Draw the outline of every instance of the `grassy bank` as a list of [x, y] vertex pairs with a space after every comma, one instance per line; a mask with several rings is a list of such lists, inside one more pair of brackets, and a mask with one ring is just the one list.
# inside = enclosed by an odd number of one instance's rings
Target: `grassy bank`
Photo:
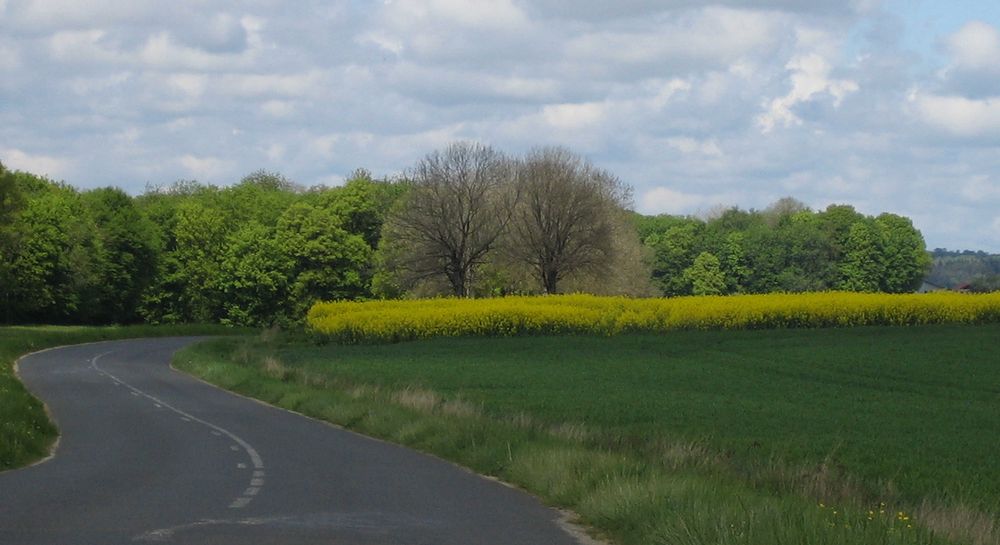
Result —
[[42, 403], [29, 394], [13, 374], [13, 365], [17, 358], [24, 354], [54, 346], [124, 338], [184, 335], [212, 335], [231, 334], [238, 331], [218, 326], [183, 325], [179, 326], [78, 327], [56, 326], [0, 327], [0, 471], [19, 467], [46, 456], [58, 432], [45, 414]]
[[178, 365], [222, 386], [367, 433], [422, 449], [517, 484], [580, 514], [583, 520], [620, 543], [755, 544], [999, 543], [1000, 462], [994, 454], [1000, 372], [995, 355], [1000, 324], [756, 331], [675, 331], [660, 335], [437, 339], [392, 345], [326, 346], [265, 340], [221, 340], [188, 349], [177, 357]]

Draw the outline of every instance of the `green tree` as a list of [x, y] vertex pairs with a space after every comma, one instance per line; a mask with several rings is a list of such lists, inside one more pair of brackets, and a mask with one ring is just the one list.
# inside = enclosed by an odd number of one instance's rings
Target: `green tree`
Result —
[[767, 293], [781, 290], [781, 281], [780, 276], [786, 265], [786, 252], [776, 231], [772, 229], [762, 222], [757, 222], [744, 232], [743, 245], [749, 273], [746, 279], [745, 291], [749, 293]]
[[883, 213], [874, 220], [882, 235], [883, 247], [884, 274], [879, 286], [882, 291], [892, 293], [908, 293], [917, 290], [930, 269], [931, 259], [926, 250], [926, 245], [922, 235], [913, 225], [910, 219], [890, 213]]
[[206, 323], [215, 322], [224, 317], [222, 300], [223, 296], [219, 289], [219, 280], [221, 276], [221, 265], [230, 233], [238, 227], [217, 203], [218, 193], [210, 193], [197, 198], [184, 200], [177, 206], [174, 236], [176, 247], [171, 254], [165, 282], [177, 291], [171, 295], [178, 300], [173, 306], [177, 309], [179, 320]]
[[407, 184], [373, 180], [369, 171], [359, 169], [353, 173], [343, 186], [322, 191], [314, 201], [315, 206], [329, 208], [333, 214], [339, 217], [342, 227], [351, 234], [360, 235], [371, 248], [377, 248], [380, 239], [382, 227], [390, 210], [406, 192]]
[[0, 229], [12, 223], [15, 215], [24, 205], [24, 198], [18, 186], [16, 177], [13, 172], [8, 171], [4, 165], [0, 162]]
[[264, 327], [288, 320], [285, 310], [288, 301], [289, 281], [293, 272], [293, 261], [284, 250], [273, 229], [251, 220], [227, 236], [216, 279], [212, 282], [221, 295], [222, 313], [221, 322], [234, 325]]
[[130, 323], [139, 319], [138, 309], [142, 294], [150, 284], [156, 272], [156, 261], [161, 247], [154, 225], [138, 211], [132, 199], [122, 189], [112, 188], [93, 190], [83, 194], [83, 200], [97, 227], [97, 234], [104, 251], [102, 261], [98, 270], [97, 302], [90, 313], [90, 321], [101, 323]]
[[690, 283], [686, 282], [683, 275], [684, 270], [691, 266], [700, 248], [700, 236], [704, 225], [696, 219], [686, 219], [662, 233], [652, 235], [643, 242], [653, 251], [652, 264], [652, 274], [654, 281], [666, 296], [691, 294]]
[[332, 208], [322, 208], [301, 202], [290, 206], [281, 217], [278, 224], [277, 237], [281, 250], [290, 260], [290, 281], [288, 310], [293, 320], [302, 319], [308, 309], [318, 300], [353, 299], [362, 298], [370, 293], [370, 262], [372, 251], [362, 236], [349, 233], [343, 228], [340, 215]]
[[727, 293], [741, 293], [745, 290], [746, 281], [750, 277], [751, 271], [744, 246], [745, 242], [745, 236], [743, 232], [735, 231], [728, 234], [723, 242], [720, 263], [725, 279]]
[[18, 231], [12, 228], [19, 212], [24, 206], [24, 199], [18, 186], [16, 177], [0, 163], [0, 293], [3, 297], [0, 301], [4, 312], [0, 317], [6, 324], [14, 321], [13, 293], [13, 287], [18, 280], [14, 275], [11, 265], [15, 249], [18, 245]]
[[284, 210], [297, 200], [300, 188], [280, 174], [262, 170], [258, 170], [246, 176], [238, 184], [222, 189], [216, 204], [225, 211], [227, 216], [233, 218], [239, 223], [255, 221], [261, 225], [273, 228]]
[[10, 321], [63, 323], [83, 321], [88, 310], [97, 302], [95, 294], [99, 281], [98, 269], [105, 258], [104, 248], [96, 235], [96, 226], [81, 201], [79, 193], [71, 187], [25, 173], [14, 174], [19, 189], [25, 197], [25, 205], [8, 227], [17, 237], [16, 245], [6, 250], [4, 272], [8, 279], [0, 287], [0, 299], [6, 302], [6, 313]]
[[830, 205], [822, 212], [818, 214], [821, 229], [829, 239], [831, 247], [833, 261], [839, 264], [843, 260], [846, 250], [851, 229], [854, 224], [865, 219], [865, 216], [859, 213], [851, 205]]
[[719, 295], [724, 293], [726, 289], [725, 275], [722, 271], [719, 259], [713, 254], [706, 252], [702, 252], [695, 259], [692, 265], [684, 270], [683, 277], [686, 283], [691, 284], [691, 290], [694, 295]]
[[837, 288], [849, 291], [872, 292], [879, 291], [885, 272], [884, 248], [881, 233], [876, 224], [869, 220], [863, 220], [855, 223], [851, 226], [845, 244], [845, 255], [840, 267], [841, 278]]

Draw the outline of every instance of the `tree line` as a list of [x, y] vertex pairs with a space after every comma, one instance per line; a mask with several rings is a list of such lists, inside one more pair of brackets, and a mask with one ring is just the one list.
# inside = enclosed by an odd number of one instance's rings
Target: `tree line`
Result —
[[941, 287], [950, 289], [965, 288], [975, 292], [983, 292], [1000, 291], [1000, 254], [991, 254], [981, 251], [951, 251], [936, 247], [931, 253], [933, 264], [927, 276], [927, 281]]
[[902, 293], [915, 291], [920, 285], [931, 263], [923, 237], [908, 218], [887, 212], [875, 217], [863, 215], [848, 205], [832, 205], [821, 211], [814, 211], [794, 199], [784, 198], [762, 211], [731, 208], [718, 211], [708, 219], [670, 216], [635, 216], [636, 226], [645, 246], [652, 251], [652, 277], [664, 295], [761, 293], [841, 290], [848, 291]]
[[540, 148], [516, 158], [479, 144], [458, 143], [428, 154], [401, 177], [377, 179], [360, 169], [340, 187], [302, 187], [276, 173], [258, 171], [225, 188], [187, 180], [150, 188], [137, 197], [113, 187], [82, 191], [43, 176], [0, 168], [0, 319], [6, 323], [128, 323], [215, 322], [256, 326], [297, 324], [314, 301], [449, 295], [474, 297], [513, 294], [584, 292], [635, 296], [750, 293], [836, 289], [892, 292], [913, 291], [930, 264], [921, 235], [908, 219], [888, 213], [869, 218], [841, 204], [817, 213], [788, 198], [762, 211], [726, 209], [705, 218], [639, 215], [632, 211], [630, 188], [611, 174], [564, 148]]

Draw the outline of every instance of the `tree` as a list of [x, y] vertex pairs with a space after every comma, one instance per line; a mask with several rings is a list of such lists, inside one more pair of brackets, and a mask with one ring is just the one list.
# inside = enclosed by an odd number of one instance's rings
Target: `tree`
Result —
[[702, 252], [695, 259], [692, 265], [684, 271], [683, 275], [686, 282], [691, 285], [691, 290], [694, 295], [718, 295], [723, 294], [726, 288], [725, 276], [721, 269], [720, 262], [716, 256], [708, 252]]
[[908, 293], [917, 290], [930, 268], [932, 261], [926, 250], [926, 245], [920, 232], [915, 229], [910, 219], [890, 213], [884, 213], [876, 218], [875, 222], [882, 234], [884, 253], [885, 271], [880, 286], [880, 290], [891, 293]]
[[222, 295], [219, 290], [220, 270], [229, 235], [239, 227], [231, 218], [226, 215], [217, 201], [220, 194], [213, 192], [199, 196], [195, 199], [185, 199], [177, 206], [174, 233], [176, 247], [170, 256], [168, 275], [164, 280], [175, 290], [171, 295], [178, 300], [172, 305], [177, 311], [177, 316], [181, 321], [207, 323], [218, 321], [223, 315]]
[[83, 193], [83, 200], [96, 224], [98, 237], [104, 250], [104, 258], [97, 272], [99, 279], [96, 304], [90, 312], [90, 321], [101, 323], [128, 323], [138, 320], [138, 309], [142, 294], [151, 282], [156, 272], [156, 264], [160, 243], [153, 224], [137, 210], [132, 199], [120, 188], [102, 188]]
[[97, 228], [81, 201], [80, 194], [69, 186], [25, 173], [14, 173], [18, 187], [25, 197], [25, 206], [15, 217], [9, 228], [17, 237], [16, 244], [4, 250], [2, 271], [5, 277], [0, 285], [0, 301], [4, 301], [6, 321], [59, 323], [78, 322], [98, 303], [95, 294], [100, 283], [98, 273], [105, 258], [105, 250], [96, 234]]
[[441, 151], [435, 151], [420, 161], [410, 174], [412, 187], [397, 212], [392, 215], [390, 229], [394, 248], [388, 253], [389, 267], [396, 270], [406, 284], [412, 285], [424, 279], [443, 278], [457, 297], [469, 296], [474, 271], [494, 248], [509, 222], [517, 200], [514, 184], [515, 170], [513, 162], [497, 150], [477, 144], [455, 143]]
[[372, 180], [370, 172], [360, 169], [355, 171], [342, 187], [323, 190], [315, 193], [315, 199], [309, 201], [316, 206], [328, 209], [340, 219], [341, 226], [350, 233], [362, 236], [367, 244], [372, 248], [376, 248], [380, 239], [382, 226], [394, 204], [400, 199], [407, 189], [406, 184]]
[[745, 254], [744, 243], [744, 234], [737, 230], [728, 234], [723, 242], [720, 263], [725, 279], [727, 293], [742, 293], [745, 288], [745, 284], [751, 273]]
[[692, 264], [698, 253], [701, 235], [704, 229], [704, 224], [695, 219], [687, 219], [682, 222], [671, 227], [661, 234], [654, 234], [646, 239], [645, 244], [651, 248], [653, 252], [652, 275], [654, 280], [659, 286], [664, 294], [669, 296], [690, 294], [690, 284], [684, 280], [683, 271]]
[[24, 199], [17, 184], [16, 177], [0, 163], [0, 287], [1, 303], [4, 315], [0, 318], [9, 323], [13, 321], [13, 292], [12, 288], [16, 280], [13, 274], [11, 263], [14, 250], [17, 246], [18, 231], [10, 227], [14, 224], [18, 211], [24, 207]]
[[219, 201], [220, 206], [232, 217], [237, 218], [241, 222], [255, 221], [264, 226], [273, 228], [284, 210], [295, 201], [299, 187], [280, 174], [259, 170], [246, 176], [237, 184], [222, 190]]
[[8, 171], [1, 162], [0, 164], [0, 229], [1, 229], [13, 222], [15, 213], [24, 206], [24, 199], [18, 186], [16, 177], [13, 172]]
[[218, 276], [213, 282], [222, 296], [222, 322], [227, 324], [262, 327], [269, 326], [282, 320], [287, 298], [289, 278], [292, 267], [291, 259], [286, 255], [275, 235], [274, 230], [255, 221], [250, 221], [228, 236], [218, 270]]
[[369, 264], [372, 251], [361, 235], [350, 233], [343, 228], [343, 220], [336, 211], [330, 208], [316, 207], [301, 201], [288, 208], [279, 220], [277, 238], [281, 250], [289, 261], [289, 289], [287, 310], [293, 322], [301, 318], [317, 300], [356, 299], [364, 297], [369, 291]]
[[879, 290], [885, 270], [885, 265], [883, 245], [881, 234], [875, 223], [870, 220], [862, 220], [851, 225], [845, 244], [845, 255], [840, 267], [841, 278], [837, 288], [849, 291], [870, 292], [875, 292]]
[[544, 293], [558, 293], [558, 282], [569, 275], [582, 273], [594, 276], [605, 275], [614, 264], [615, 240], [615, 225], [624, 221], [622, 211], [628, 203], [629, 190], [613, 175], [592, 165], [563, 148], [545, 148], [532, 151], [519, 166], [517, 182], [520, 200], [512, 220], [506, 251], [515, 259], [526, 263], [533, 269]]

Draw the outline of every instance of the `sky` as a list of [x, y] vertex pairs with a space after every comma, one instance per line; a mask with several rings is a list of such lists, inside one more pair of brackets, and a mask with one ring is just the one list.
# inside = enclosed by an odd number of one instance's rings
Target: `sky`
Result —
[[305, 186], [339, 184], [359, 167], [381, 177], [403, 174], [425, 155], [456, 141], [477, 141], [518, 156], [537, 146], [565, 146], [632, 186], [635, 210], [645, 213], [708, 215], [723, 206], [761, 209], [788, 195], [816, 209], [846, 203], [869, 215], [890, 212], [911, 217], [930, 247], [1000, 252], [1000, 4], [994, 0], [729, 0], [714, 2], [687, 0], [360, 0], [294, 1], [0, 0], [0, 159], [7, 167], [43, 174], [83, 189], [113, 185], [135, 194], [182, 179], [227, 186], [260, 169], [277, 172]]

